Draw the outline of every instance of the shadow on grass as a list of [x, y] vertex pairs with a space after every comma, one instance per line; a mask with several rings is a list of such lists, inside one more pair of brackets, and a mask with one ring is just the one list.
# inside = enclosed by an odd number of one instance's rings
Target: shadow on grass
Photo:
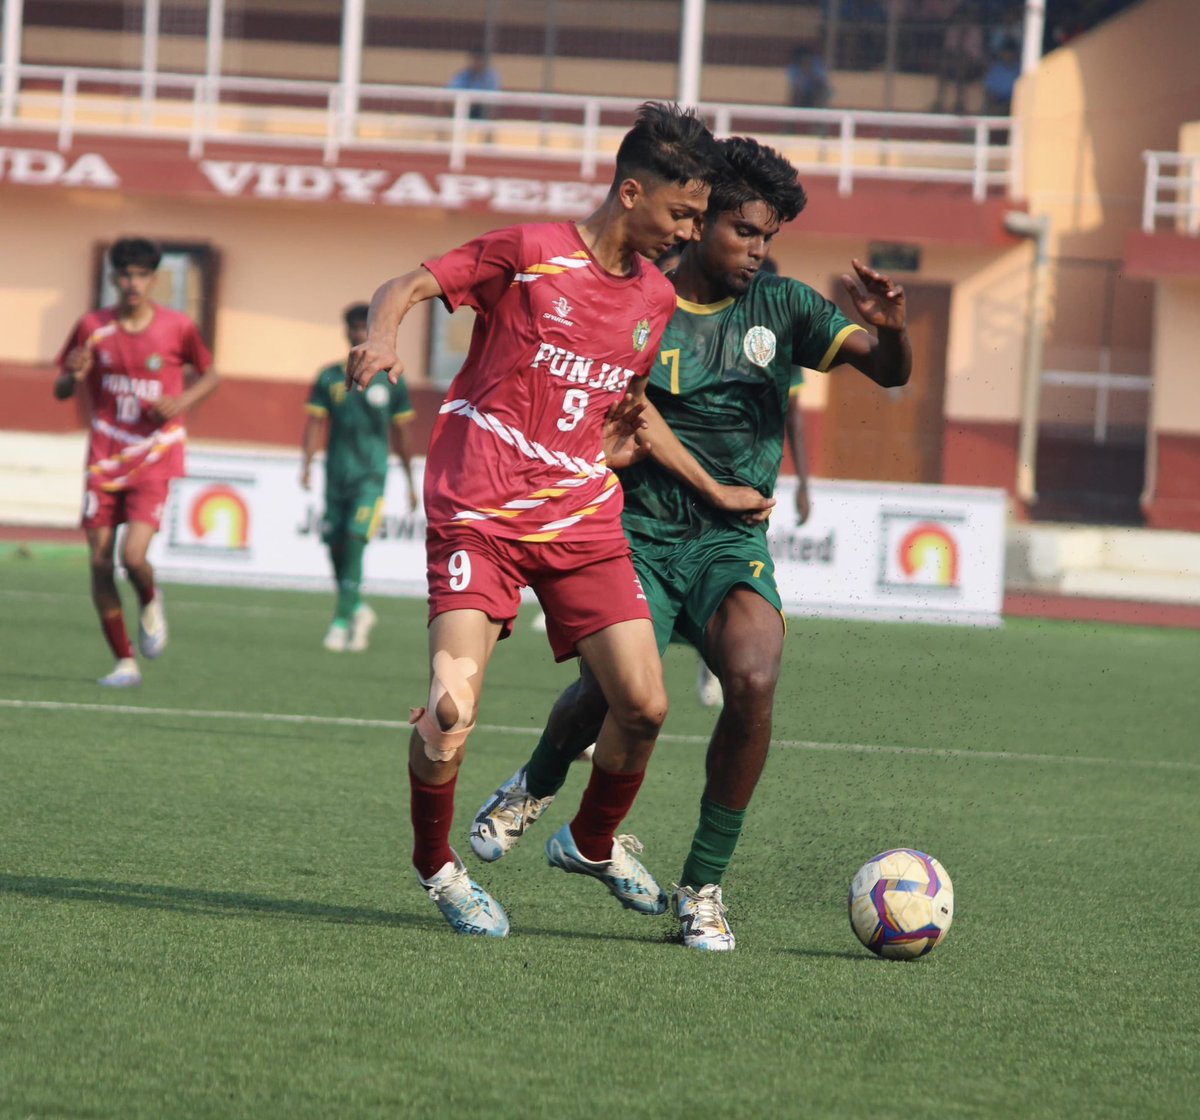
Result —
[[[0, 874], [0, 893], [61, 901], [99, 903], [144, 909], [236, 917], [261, 916], [311, 920], [330, 923], [419, 928], [434, 931], [445, 930], [445, 923], [432, 913], [417, 915], [359, 907], [339, 906], [307, 900], [281, 899], [245, 893], [152, 884], [100, 880]], [[655, 943], [678, 941], [678, 936], [669, 937], [658, 931], [629, 934], [516, 925], [513, 932], [519, 936]]]
[[188, 888], [168, 885], [35, 876], [0, 875], [0, 894], [6, 893], [68, 901], [97, 902], [138, 908], [213, 914], [282, 916], [342, 924], [363, 924], [389, 926], [414, 926], [435, 928], [441, 923], [435, 918], [360, 907], [340, 906], [305, 900], [280, 899], [245, 893]]
[[876, 964], [881, 963], [881, 959], [870, 953], [866, 952], [815, 949], [796, 947], [781, 947], [773, 951], [780, 954], [819, 958], [836, 958]]

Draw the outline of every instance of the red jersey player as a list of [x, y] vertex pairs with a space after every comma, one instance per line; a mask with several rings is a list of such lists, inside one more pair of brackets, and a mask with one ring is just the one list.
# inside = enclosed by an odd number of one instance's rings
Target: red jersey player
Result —
[[[167, 640], [166, 620], [146, 551], [159, 525], [170, 482], [184, 473], [184, 412], [217, 388], [211, 355], [192, 320], [180, 312], [155, 304], [150, 295], [162, 253], [158, 246], [144, 238], [117, 240], [111, 251], [112, 279], [119, 293], [118, 306], [87, 313], [76, 323], [57, 360], [60, 371], [53, 390], [58, 400], [72, 397], [81, 382], [87, 389], [91, 428], [87, 460], [82, 526], [86, 531], [90, 554], [92, 594], [106, 638], [118, 661], [114, 670], [98, 682], [107, 687], [130, 687], [142, 681], [125, 626], [120, 596], [114, 580], [114, 549], [118, 525], [127, 525], [120, 557], [140, 600], [139, 646], [149, 660], [161, 656]], [[199, 375], [189, 387], [185, 383], [185, 366]]]
[[510, 925], [501, 905], [472, 879], [449, 843], [455, 784], [467, 737], [475, 723], [486, 667], [497, 641], [511, 632], [523, 586], [532, 587], [546, 613], [548, 638], [558, 660], [581, 654], [596, 675], [610, 705], [579, 812], [546, 845], [552, 866], [601, 879], [624, 906], [650, 915], [665, 912], [666, 895], [637, 858], [637, 841], [613, 835], [632, 805], [668, 706], [652, 624], [621, 527], [622, 492], [611, 468], [631, 459], [648, 370], [675, 304], [673, 287], [649, 262], [678, 242], [690, 240], [705, 209], [716, 150], [700, 119], [671, 105], [646, 104], [619, 148], [612, 187], [600, 208], [582, 222], [520, 225], [483, 236], [381, 286], [371, 302], [368, 341], [350, 351], [347, 383], [364, 388], [381, 369], [395, 381], [403, 369], [394, 348], [399, 322], [418, 302], [439, 297], [452, 310], [466, 303], [479, 315], [466, 362], [449, 390], [431, 439], [425, 473], [431, 686], [426, 707], [414, 710], [409, 759], [415, 866], [421, 882], [453, 928], [460, 933], [505, 936]]

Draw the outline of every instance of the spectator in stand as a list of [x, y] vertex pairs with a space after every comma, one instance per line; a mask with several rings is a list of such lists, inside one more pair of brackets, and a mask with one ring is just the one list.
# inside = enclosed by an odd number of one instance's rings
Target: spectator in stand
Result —
[[792, 107], [826, 109], [832, 93], [825, 64], [821, 55], [810, 44], [799, 44], [794, 49], [787, 73], [789, 88], [789, 102]]
[[[496, 92], [502, 88], [497, 70], [492, 66], [487, 52], [482, 49], [471, 52], [468, 64], [453, 75], [447, 84], [448, 89]], [[472, 119], [490, 119], [494, 112], [491, 105], [477, 103], [470, 106], [469, 115]]]
[[1020, 62], [1016, 43], [1008, 39], [1001, 47], [998, 56], [994, 59], [983, 80], [984, 96], [984, 111], [989, 114], [1003, 116], [1009, 115], [1015, 82], [1020, 75]]
[[[938, 70], [936, 95], [931, 111], [961, 113], [967, 112], [967, 92], [970, 85], [982, 75], [985, 53], [985, 37], [975, 0], [961, 0], [946, 28], [941, 64]], [[947, 103], [947, 94], [953, 89], [952, 102]]]

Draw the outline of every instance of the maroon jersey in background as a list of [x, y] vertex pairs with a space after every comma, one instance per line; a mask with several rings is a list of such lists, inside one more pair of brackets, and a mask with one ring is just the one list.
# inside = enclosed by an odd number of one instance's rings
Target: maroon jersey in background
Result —
[[593, 261], [573, 222], [514, 226], [491, 233], [424, 264], [440, 283], [449, 309], [470, 305], [478, 314], [467, 360], [451, 385], [433, 432], [425, 471], [425, 509], [432, 526], [466, 525], [506, 538], [536, 542], [558, 539], [580, 541], [620, 538], [621, 489], [603, 460], [602, 429], [604, 414], [624, 395], [632, 378], [647, 375], [666, 324], [675, 308], [674, 288], [656, 269], [638, 257], [631, 277], [613, 277]]
[[114, 307], [86, 313], [77, 323], [57, 359], [60, 369], [69, 350], [93, 342], [93, 363], [85, 379], [90, 407], [91, 427], [87, 464], [87, 486], [104, 490], [120, 490], [149, 481], [169, 480], [184, 474], [184, 442], [186, 434], [182, 416], [163, 423], [147, 412], [147, 405], [157, 399], [183, 393], [185, 365], [203, 375], [212, 364], [212, 356], [191, 319], [183, 313], [157, 305], [151, 323], [139, 333], [125, 331], [118, 323]]

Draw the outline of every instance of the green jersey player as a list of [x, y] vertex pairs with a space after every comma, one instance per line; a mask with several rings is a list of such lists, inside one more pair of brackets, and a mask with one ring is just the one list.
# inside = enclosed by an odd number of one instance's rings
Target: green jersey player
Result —
[[[862, 319], [877, 330], [874, 335], [844, 317], [833, 304], [802, 283], [760, 271], [772, 238], [806, 203], [793, 166], [752, 139], [733, 138], [720, 143], [728, 167], [713, 186], [700, 240], [689, 244], [672, 276], [679, 304], [663, 338], [647, 395], [653, 407], [645, 410], [650, 457], [621, 472], [626, 501], [623, 521], [653, 616], [660, 652], [675, 634], [696, 646], [723, 686], [725, 701], [710, 741], [698, 826], [673, 899], [685, 946], [726, 951], [735, 945], [720, 888], [768, 752], [785, 627], [764, 528], [782, 458], [793, 365], [823, 370], [847, 362], [883, 387], [903, 386], [912, 371], [903, 290], [859, 261], [843, 281]], [[592, 739], [606, 707], [585, 660], [580, 679], [560, 697], [531, 759], [481, 809], [472, 827], [471, 844], [481, 859], [499, 859], [546, 808], [564, 781], [571, 761]]]
[[[389, 451], [396, 453], [407, 478], [409, 510], [415, 510], [417, 499], [404, 427], [416, 416], [403, 380], [393, 384], [380, 375], [364, 393], [348, 393], [345, 387], [346, 363], [335, 363], [321, 370], [312, 386], [306, 407], [309, 417], [303, 438], [302, 487], [309, 489], [311, 464], [328, 427], [325, 460], [325, 508], [322, 520], [322, 539], [328, 548], [338, 588], [334, 619], [324, 639], [325, 648], [333, 652], [365, 650], [377, 616], [361, 599], [364, 551], [381, 518]], [[355, 303], [344, 312], [348, 343], [354, 347], [366, 339], [368, 305]]]

